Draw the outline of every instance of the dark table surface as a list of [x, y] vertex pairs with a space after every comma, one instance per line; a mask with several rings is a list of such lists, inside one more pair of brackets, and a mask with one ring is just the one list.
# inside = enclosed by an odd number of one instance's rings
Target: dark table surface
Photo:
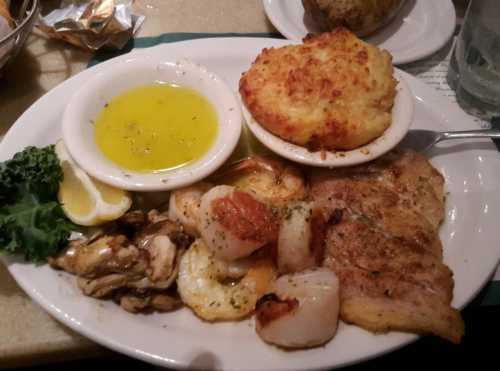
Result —
[[[485, 369], [500, 370], [500, 304], [496, 299], [490, 297], [492, 290], [491, 284], [481, 292], [476, 299], [465, 308], [462, 312], [466, 327], [465, 336], [460, 344], [456, 345], [432, 336], [427, 336], [401, 349], [383, 356], [358, 364], [343, 368], [346, 371], [385, 370], [396, 370], [400, 371], [418, 369], [424, 371], [428, 368], [450, 370], [454, 368], [468, 370], [473, 367], [479, 370]], [[140, 371], [160, 369], [149, 364], [114, 353], [110, 354], [103, 357], [76, 361], [47, 364], [25, 369], [36, 371], [88, 371], [96, 368], [119, 370], [133, 370]], [[498, 290], [500, 286], [492, 288]]]

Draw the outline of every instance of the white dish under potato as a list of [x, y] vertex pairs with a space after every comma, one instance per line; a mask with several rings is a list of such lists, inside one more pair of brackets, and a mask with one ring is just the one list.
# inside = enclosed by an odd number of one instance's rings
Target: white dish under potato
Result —
[[353, 150], [345, 151], [317, 151], [313, 152], [304, 147], [288, 142], [269, 132], [256, 121], [242, 102], [242, 108], [247, 126], [258, 139], [262, 143], [271, 150], [279, 155], [292, 161], [312, 166], [321, 167], [340, 167], [356, 165], [370, 161], [384, 154], [394, 148], [404, 137], [408, 131], [412, 123], [414, 108], [412, 94], [400, 71], [395, 69], [394, 76], [398, 82], [394, 105], [392, 109], [392, 122], [382, 135], [362, 147]]

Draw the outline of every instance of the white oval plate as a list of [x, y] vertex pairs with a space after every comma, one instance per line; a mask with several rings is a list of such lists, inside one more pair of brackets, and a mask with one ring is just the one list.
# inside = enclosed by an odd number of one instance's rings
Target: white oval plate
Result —
[[[456, 23], [456, 14], [452, 0], [405, 0], [405, 3], [398, 13], [388, 24], [365, 39], [367, 41], [389, 51], [393, 55], [393, 64], [403, 64], [418, 60], [426, 57], [443, 47], [453, 34]], [[286, 38], [294, 40], [300, 40], [309, 33], [320, 32], [308, 17], [304, 17], [305, 13], [301, 0], [263, 0], [265, 11], [271, 22]]]
[[268, 131], [256, 121], [246, 107], [242, 101], [241, 107], [248, 127], [259, 141], [271, 150], [277, 154], [292, 161], [312, 166], [323, 167], [342, 167], [355, 165], [367, 162], [379, 157], [394, 148], [404, 137], [408, 131], [412, 122], [414, 109], [413, 100], [413, 96], [399, 70], [394, 70], [394, 76], [398, 81], [397, 92], [392, 110], [392, 124], [384, 131], [382, 135], [369, 143], [353, 150], [332, 152], [330, 151], [310, 151], [306, 148], [286, 141]]
[[[49, 267], [23, 263], [20, 258], [6, 257], [5, 261], [11, 274], [28, 294], [54, 317], [74, 330], [105, 346], [128, 355], [162, 366], [186, 368], [236, 370], [305, 370], [334, 368], [362, 361], [398, 348], [414, 340], [418, 336], [394, 332], [384, 335], [374, 335], [359, 328], [341, 323], [336, 337], [326, 346], [308, 350], [285, 352], [262, 342], [255, 333], [253, 321], [210, 324], [199, 320], [187, 308], [167, 314], [135, 315], [125, 312], [112, 302], [100, 301], [83, 296], [77, 287], [73, 276], [53, 270]], [[500, 154], [489, 140], [446, 143], [433, 153], [432, 162], [444, 174], [449, 195], [446, 206], [446, 219], [440, 234], [444, 248], [444, 260], [454, 272], [455, 285], [453, 304], [461, 309], [473, 298], [488, 280], [500, 257], [500, 246], [498, 242], [498, 221], [500, 217], [500, 206], [498, 192], [500, 188]], [[136, 52], [173, 58], [186, 57], [205, 66], [226, 80], [236, 93], [241, 72], [248, 69], [258, 53], [265, 47], [281, 47], [290, 41], [256, 38], [216, 38], [166, 44]], [[71, 92], [95, 73], [130, 56], [123, 56], [91, 68], [64, 82], [44, 96], [22, 115], [0, 145], [0, 160], [5, 160], [28, 145], [43, 145], [54, 143], [61, 135], [61, 116]], [[415, 97], [415, 112], [413, 128], [439, 130], [458, 130], [476, 128], [475, 124], [454, 104], [417, 79], [402, 73]]]

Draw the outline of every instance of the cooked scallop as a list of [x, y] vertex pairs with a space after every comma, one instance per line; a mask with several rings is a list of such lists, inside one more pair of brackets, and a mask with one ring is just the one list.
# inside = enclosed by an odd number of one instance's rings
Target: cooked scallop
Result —
[[278, 224], [269, 208], [249, 194], [230, 186], [221, 185], [213, 188], [202, 196], [200, 210], [200, 224], [199, 228], [202, 238], [207, 246], [218, 258], [229, 261], [247, 257], [256, 250], [269, 243], [277, 240], [278, 232]]
[[339, 280], [333, 271], [323, 268], [282, 276], [276, 280], [271, 288], [271, 293], [263, 297], [258, 301], [256, 309], [256, 331], [264, 341], [286, 348], [300, 348], [316, 346], [326, 343], [335, 335], [337, 329], [339, 310]]

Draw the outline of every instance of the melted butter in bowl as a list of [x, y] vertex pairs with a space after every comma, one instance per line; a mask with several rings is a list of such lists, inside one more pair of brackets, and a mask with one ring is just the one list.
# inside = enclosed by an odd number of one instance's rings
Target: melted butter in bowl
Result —
[[224, 163], [235, 149], [241, 132], [242, 118], [239, 102], [230, 87], [217, 75], [190, 61], [166, 61], [160, 58], [145, 56], [138, 53], [121, 62], [110, 61], [96, 67], [96, 75], [79, 89], [70, 100], [63, 115], [62, 125], [63, 139], [71, 156], [88, 174], [102, 182], [118, 188], [135, 191], [156, 191], [174, 189], [193, 183], [206, 177]]
[[174, 169], [200, 159], [206, 154], [215, 141], [218, 129], [218, 122], [216, 110], [207, 99], [193, 89], [176, 85], [155, 83], [134, 88], [114, 98], [106, 105], [97, 118], [95, 125], [95, 139], [98, 147], [106, 157], [119, 166], [125, 169], [141, 172], [156, 172]]

